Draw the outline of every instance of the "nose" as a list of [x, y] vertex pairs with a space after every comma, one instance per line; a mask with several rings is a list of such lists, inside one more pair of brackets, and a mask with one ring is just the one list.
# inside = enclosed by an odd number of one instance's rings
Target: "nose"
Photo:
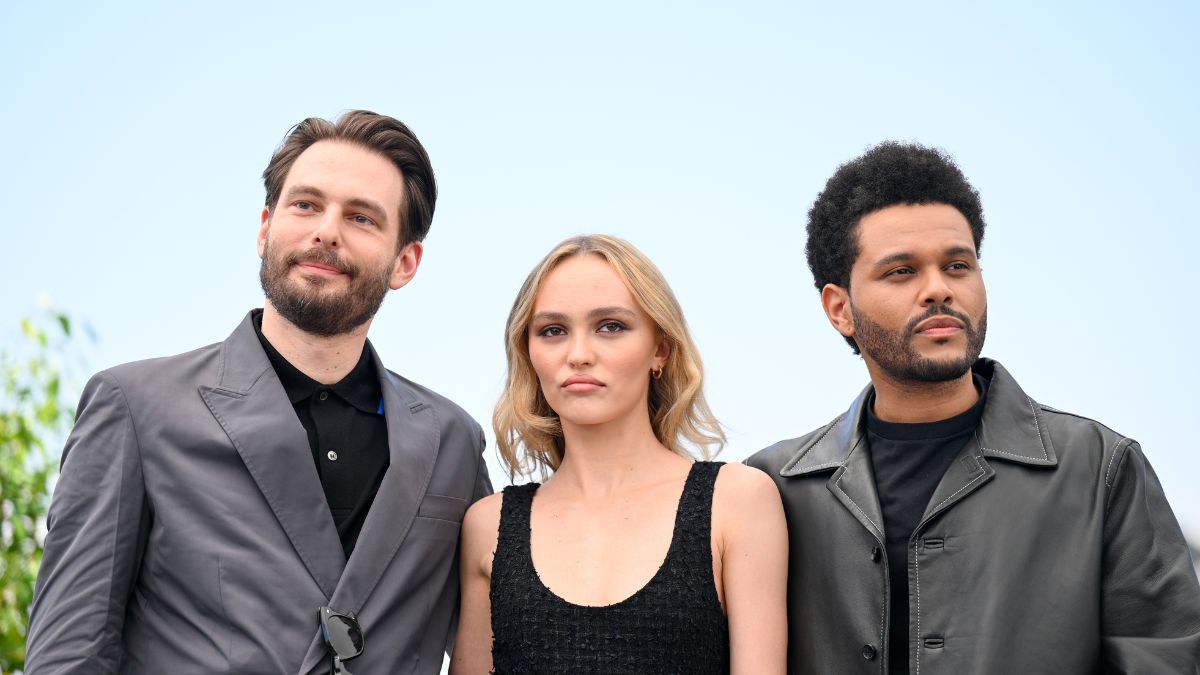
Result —
[[921, 305], [926, 306], [951, 304], [953, 300], [953, 291], [945, 276], [940, 269], [927, 274], [922, 290]]
[[581, 333], [577, 332], [570, 339], [569, 349], [567, 355], [568, 365], [573, 368], [581, 368], [592, 365], [595, 359], [595, 356], [586, 332]]
[[340, 245], [340, 228], [342, 217], [336, 208], [328, 208], [320, 217], [312, 234], [312, 245], [317, 246], [322, 246], [335, 249]]

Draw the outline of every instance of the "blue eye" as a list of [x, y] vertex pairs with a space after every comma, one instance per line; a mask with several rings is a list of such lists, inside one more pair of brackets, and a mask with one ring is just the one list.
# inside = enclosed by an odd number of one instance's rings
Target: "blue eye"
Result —
[[544, 328], [537, 332], [537, 335], [543, 337], [556, 337], [567, 334], [566, 332], [561, 326], [553, 325]]
[[615, 321], [606, 321], [598, 327], [599, 332], [614, 333], [621, 332], [627, 329], [625, 326], [619, 322]]
[[354, 223], [361, 225], [373, 225], [374, 223], [371, 219], [365, 216], [360, 214], [353, 217]]

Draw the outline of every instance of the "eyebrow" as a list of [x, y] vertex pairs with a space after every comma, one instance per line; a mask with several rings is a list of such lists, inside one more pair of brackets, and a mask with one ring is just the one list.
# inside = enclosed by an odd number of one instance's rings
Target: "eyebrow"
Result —
[[[617, 316], [627, 318], [636, 318], [636, 313], [626, 308], [618, 306], [609, 306], [605, 307], [596, 308], [588, 312], [586, 316], [586, 320], [593, 320], [604, 317]], [[560, 312], [538, 312], [532, 316], [530, 321], [566, 322], [568, 318], [567, 314]]]
[[[380, 205], [372, 201], [362, 198], [354, 197], [349, 199], [344, 203], [348, 206], [362, 210], [370, 211], [386, 220], [387, 216], [387, 211]], [[321, 190], [313, 186], [303, 185], [294, 185], [288, 191], [286, 197], [289, 200], [306, 195], [312, 196], [323, 200], [328, 198], [326, 194]]]
[[[875, 263], [874, 267], [885, 267], [896, 263], [910, 261], [917, 257], [914, 253], [908, 252], [899, 252], [886, 256]], [[972, 248], [964, 246], [954, 246], [946, 249], [942, 252], [942, 256], [950, 256], [969, 255], [975, 258], [976, 252]]]

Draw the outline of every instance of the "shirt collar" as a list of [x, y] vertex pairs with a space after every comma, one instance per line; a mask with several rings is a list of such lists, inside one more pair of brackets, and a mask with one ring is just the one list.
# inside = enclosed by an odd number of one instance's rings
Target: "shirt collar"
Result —
[[373, 361], [370, 357], [370, 351], [365, 345], [358, 361], [352, 370], [338, 382], [332, 385], [324, 385], [308, 376], [294, 366], [274, 348], [262, 333], [262, 313], [260, 309], [253, 316], [253, 323], [257, 336], [289, 399], [294, 404], [306, 400], [319, 390], [328, 389], [354, 407], [366, 413], [378, 414], [380, 410], [382, 391]]

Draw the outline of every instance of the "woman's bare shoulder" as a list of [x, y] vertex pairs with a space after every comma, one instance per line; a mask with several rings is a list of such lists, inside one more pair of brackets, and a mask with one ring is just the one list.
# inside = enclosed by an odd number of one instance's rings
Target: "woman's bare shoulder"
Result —
[[470, 533], [485, 532], [490, 532], [494, 535], [498, 528], [503, 497], [503, 493], [496, 493], [487, 496], [477, 501], [468, 508], [463, 520], [463, 528], [464, 536]]
[[741, 527], [747, 524], [751, 524], [763, 518], [773, 521], [776, 515], [782, 516], [782, 502], [776, 485], [768, 475], [760, 470], [740, 463], [727, 463], [721, 468], [716, 481], [713, 500], [713, 514], [715, 522], [724, 523], [734, 527]]
[[774, 483], [768, 475], [759, 469], [740, 463], [726, 463], [719, 471], [716, 484], [716, 491], [725, 493], [725, 497], [737, 500], [759, 496], [764, 492], [769, 496], [777, 497], [778, 491]]

